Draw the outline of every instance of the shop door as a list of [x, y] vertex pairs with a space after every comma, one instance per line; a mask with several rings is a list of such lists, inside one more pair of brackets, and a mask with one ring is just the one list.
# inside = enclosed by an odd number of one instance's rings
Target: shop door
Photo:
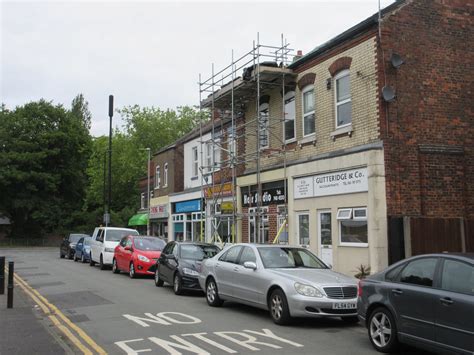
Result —
[[318, 211], [318, 220], [320, 248], [320, 252], [319, 256], [326, 264], [332, 266], [333, 264], [332, 236], [331, 217], [331, 210], [325, 211]]
[[262, 207], [260, 210], [260, 222], [258, 227], [260, 231], [257, 230], [257, 225], [256, 221], [257, 217], [257, 212], [256, 208], [249, 208], [249, 243], [257, 243], [261, 244], [269, 242], [269, 226], [268, 211], [268, 207]]

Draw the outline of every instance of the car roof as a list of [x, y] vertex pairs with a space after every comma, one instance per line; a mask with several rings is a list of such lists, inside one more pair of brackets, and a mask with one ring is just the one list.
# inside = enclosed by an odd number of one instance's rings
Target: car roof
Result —
[[128, 228], [122, 227], [124, 228], [120, 227], [99, 227], [100, 229], [109, 230], [122, 230], [133, 231], [137, 231], [134, 229]]
[[234, 244], [227, 244], [228, 247], [237, 246], [253, 246], [257, 248], [263, 247], [280, 248], [291, 248], [306, 249], [305, 247], [297, 245], [276, 244], [268, 244], [248, 243], [236, 243]]
[[183, 241], [171, 241], [173, 242], [180, 245], [197, 245], [210, 246], [214, 246], [218, 247], [216, 245], [209, 243], [201, 242]]

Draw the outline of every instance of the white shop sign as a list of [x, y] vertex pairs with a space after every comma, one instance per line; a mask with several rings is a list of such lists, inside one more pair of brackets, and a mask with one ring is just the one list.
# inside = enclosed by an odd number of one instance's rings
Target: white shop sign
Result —
[[295, 199], [343, 194], [368, 191], [368, 187], [367, 168], [361, 168], [323, 174], [307, 177], [298, 178], [294, 179], [294, 197]]

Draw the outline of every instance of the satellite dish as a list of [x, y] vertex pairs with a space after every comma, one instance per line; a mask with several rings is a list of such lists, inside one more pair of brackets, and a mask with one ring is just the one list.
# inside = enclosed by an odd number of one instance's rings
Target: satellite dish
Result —
[[400, 55], [399, 55], [396, 53], [392, 53], [390, 60], [392, 65], [395, 69], [398, 69], [404, 62]]
[[395, 100], [396, 94], [395, 96], [395, 91], [392, 87], [388, 86], [384, 86], [382, 90], [382, 96], [385, 102], [391, 102]]

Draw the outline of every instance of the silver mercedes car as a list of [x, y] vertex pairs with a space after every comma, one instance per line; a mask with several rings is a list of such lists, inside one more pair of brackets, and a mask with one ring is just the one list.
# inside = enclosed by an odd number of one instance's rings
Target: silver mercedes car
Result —
[[333, 271], [306, 248], [277, 245], [237, 244], [222, 251], [214, 257], [204, 262], [199, 276], [199, 282], [206, 295], [207, 303], [214, 307], [222, 305], [224, 301], [233, 301], [268, 310], [275, 324], [288, 324], [292, 317], [340, 317], [347, 322], [357, 322], [357, 279]]

